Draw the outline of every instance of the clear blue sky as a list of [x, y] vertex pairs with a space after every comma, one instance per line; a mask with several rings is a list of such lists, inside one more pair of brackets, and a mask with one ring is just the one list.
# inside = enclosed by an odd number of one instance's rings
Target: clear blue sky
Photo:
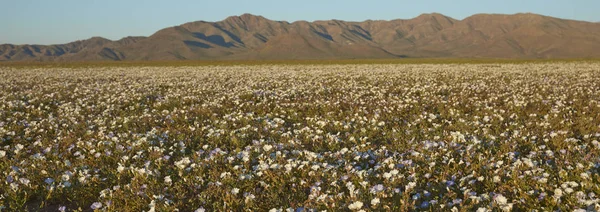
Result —
[[0, 16], [0, 43], [25, 44], [51, 44], [62, 43], [99, 36], [114, 40], [127, 36], [147, 36], [162, 28], [199, 20], [218, 21], [230, 16], [251, 13], [275, 20], [284, 20], [292, 22], [298, 20], [320, 20], [337, 19], [353, 21], [360, 21], [369, 19], [378, 20], [404, 19], [411, 18], [423, 13], [438, 12], [457, 19], [462, 19], [476, 13], [498, 13], [511, 14], [521, 12], [529, 12], [569, 19], [583, 20], [596, 22], [600, 20], [600, 0], [430, 0], [422, 1], [412, 0], [408, 1], [402, 0], [310, 0], [296, 1], [274, 0], [161, 0], [0, 0], [1, 9]]

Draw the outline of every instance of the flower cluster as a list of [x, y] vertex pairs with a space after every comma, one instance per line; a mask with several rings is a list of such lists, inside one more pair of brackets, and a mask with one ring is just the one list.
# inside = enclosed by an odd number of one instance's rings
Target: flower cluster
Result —
[[600, 210], [600, 69], [600, 63], [545, 63], [541, 64], [403, 65], [279, 65], [180, 67], [0, 68], [0, 209], [12, 211], [45, 209], [55, 211], [91, 210], [102, 211], [298, 211], [371, 211], [450, 210], [455, 211]]

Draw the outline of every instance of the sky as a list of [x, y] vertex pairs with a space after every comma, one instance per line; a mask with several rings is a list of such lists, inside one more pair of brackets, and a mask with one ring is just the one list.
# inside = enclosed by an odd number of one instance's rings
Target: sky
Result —
[[426, 0], [370, 0], [305, 0], [301, 1], [271, 0], [213, 0], [209, 1], [199, 0], [125, 0], [0, 0], [0, 43], [23, 44], [59, 44], [99, 36], [114, 40], [127, 36], [148, 36], [161, 29], [193, 21], [220, 21], [230, 16], [248, 13], [264, 16], [268, 19], [290, 21], [304, 20], [311, 21], [336, 19], [350, 21], [408, 19], [415, 17], [423, 13], [437, 12], [458, 19], [463, 19], [471, 15], [481, 13], [493, 13], [510, 14], [528, 12], [568, 19], [600, 22], [600, 0]]

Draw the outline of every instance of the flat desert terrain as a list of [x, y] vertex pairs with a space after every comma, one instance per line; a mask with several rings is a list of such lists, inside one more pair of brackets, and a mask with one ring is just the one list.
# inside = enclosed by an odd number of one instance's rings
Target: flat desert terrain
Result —
[[526, 211], [533, 208], [544, 211], [600, 210], [600, 62], [550, 62], [514, 64], [415, 64], [202, 66], [154, 67], [0, 68], [0, 209], [8, 211], [30, 210], [53, 211], [302, 211], [410, 211], [414, 210], [437, 211]]

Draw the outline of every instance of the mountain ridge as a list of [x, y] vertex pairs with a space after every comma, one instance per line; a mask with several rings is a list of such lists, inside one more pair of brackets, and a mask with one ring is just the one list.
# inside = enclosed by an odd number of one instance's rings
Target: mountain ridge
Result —
[[238, 16], [230, 16], [217, 22], [195, 21], [161, 29], [149, 36], [130, 36], [115, 40], [98, 37], [63, 44], [49, 45], [20, 45], [4, 44], [0, 45], [0, 61], [80, 61], [119, 60], [215, 60], [242, 59], [246, 60], [261, 59], [327, 59], [431, 57], [485, 58], [600, 58], [600, 23], [563, 19], [531, 13], [503, 14], [476, 14], [460, 20], [438, 13], [425, 13], [411, 19], [350, 21], [336, 20], [296, 21], [292, 22], [271, 20], [262, 16], [246, 13]]

